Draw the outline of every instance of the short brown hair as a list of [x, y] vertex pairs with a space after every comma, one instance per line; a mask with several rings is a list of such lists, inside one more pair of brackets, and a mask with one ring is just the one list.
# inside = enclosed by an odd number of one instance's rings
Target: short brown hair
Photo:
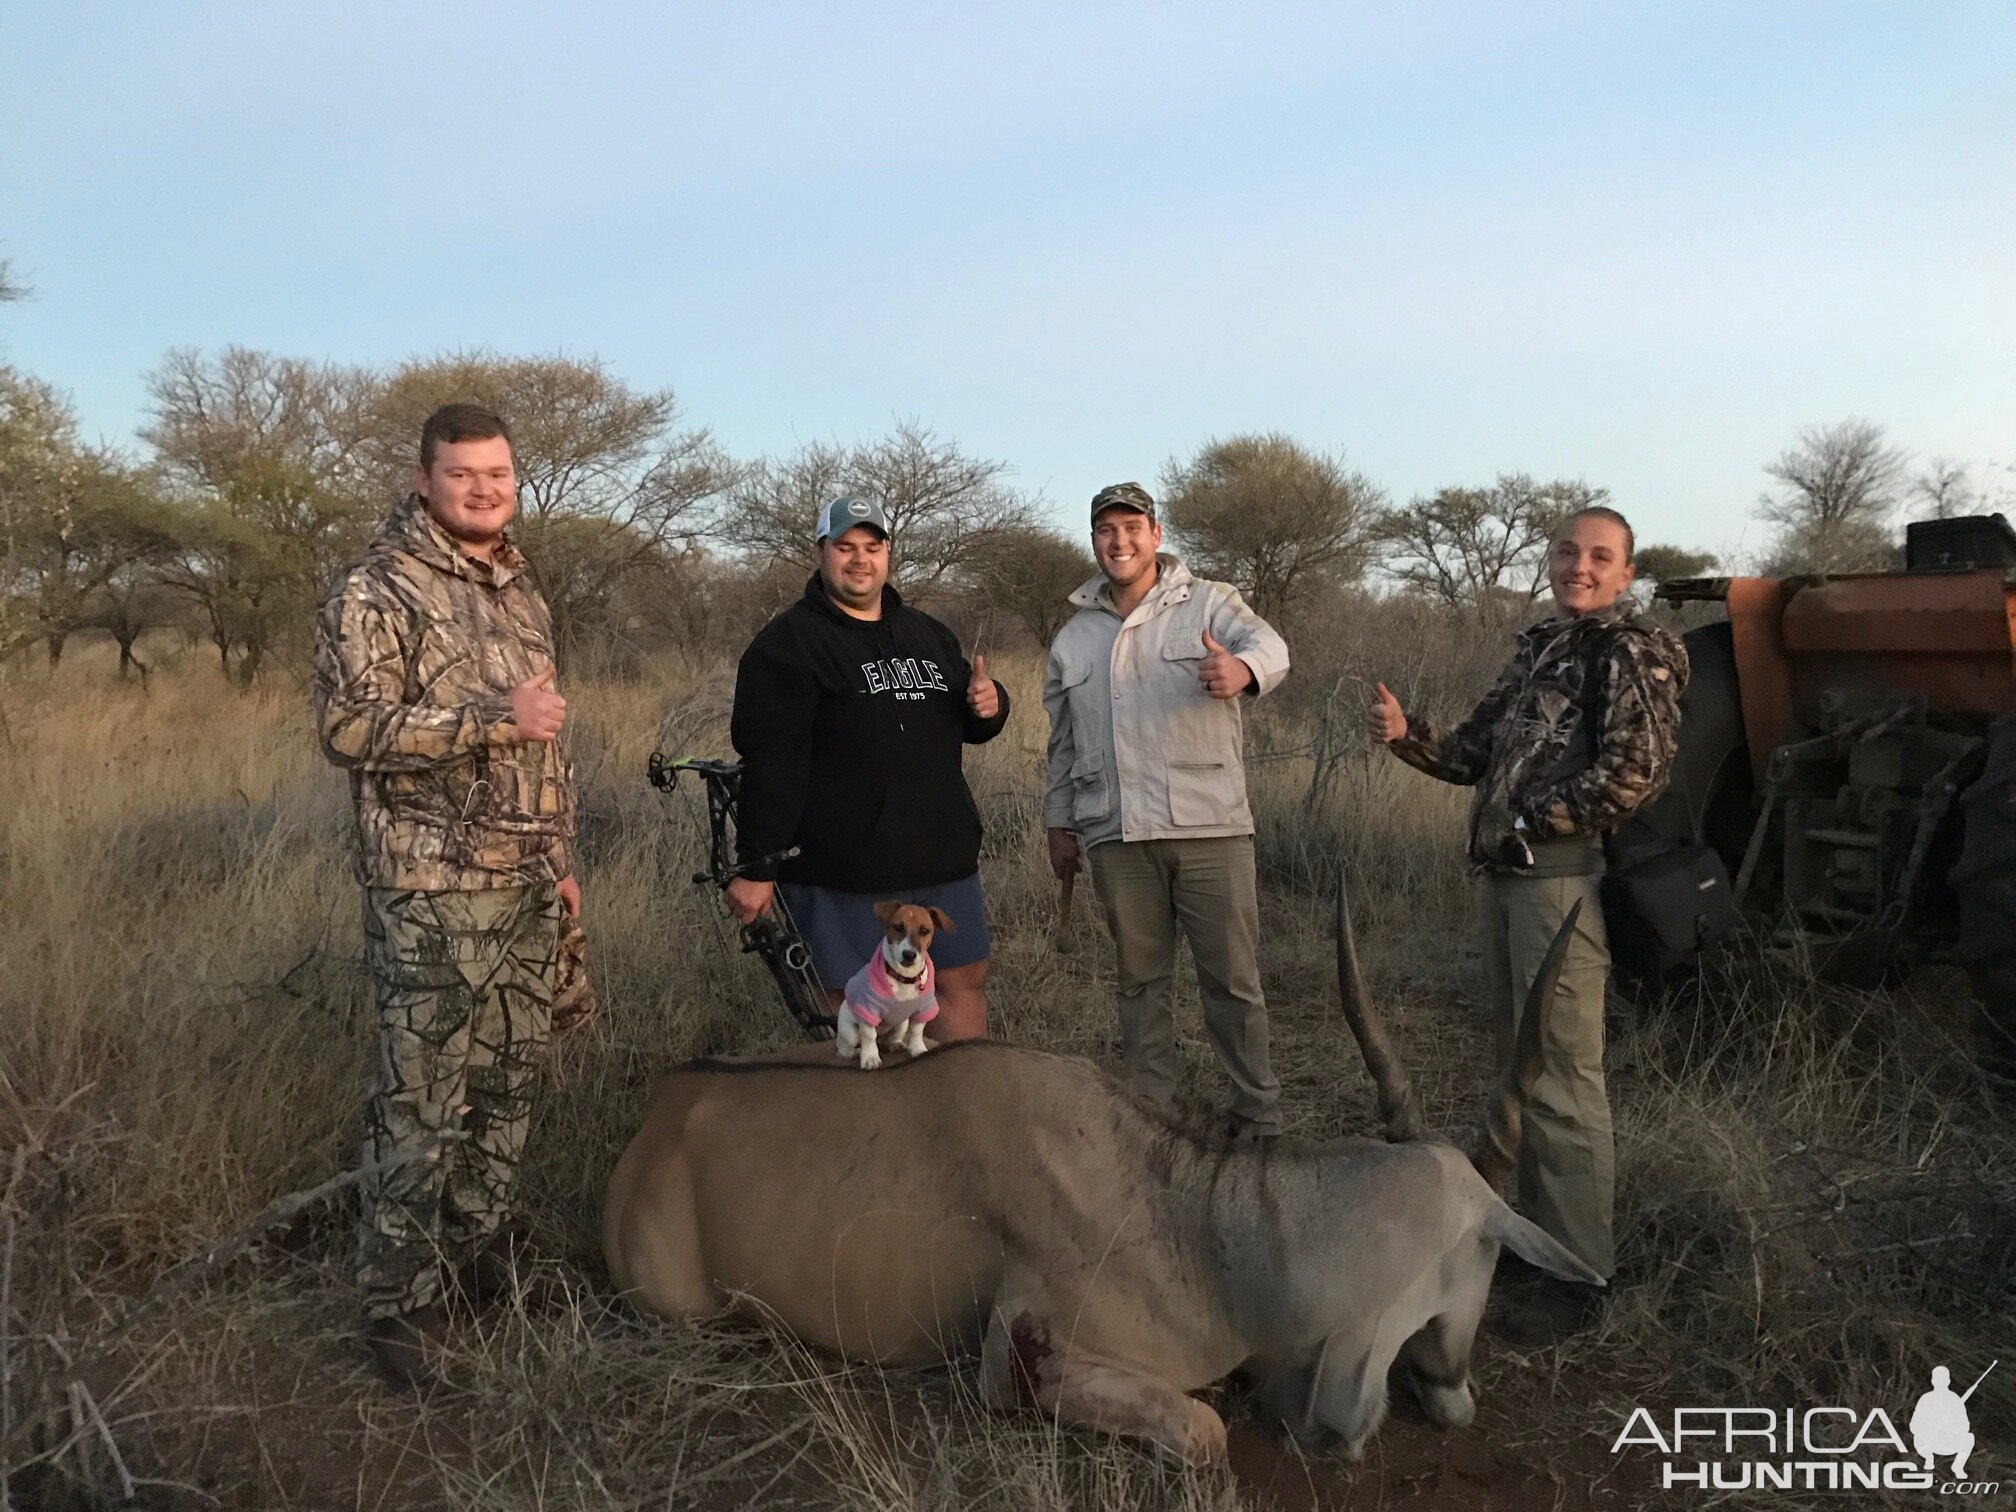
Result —
[[512, 445], [511, 433], [505, 420], [492, 409], [472, 403], [451, 403], [439, 407], [431, 413], [423, 424], [420, 440], [420, 467], [423, 472], [430, 471], [439, 446], [445, 443], [501, 438]]
[[1575, 511], [1563, 519], [1555, 534], [1556, 541], [1578, 520], [1591, 517], [1602, 518], [1615, 524], [1623, 530], [1626, 538], [1626, 565], [1635, 564], [1635, 532], [1626, 517], [1619, 511], [1607, 505], [1591, 505]]

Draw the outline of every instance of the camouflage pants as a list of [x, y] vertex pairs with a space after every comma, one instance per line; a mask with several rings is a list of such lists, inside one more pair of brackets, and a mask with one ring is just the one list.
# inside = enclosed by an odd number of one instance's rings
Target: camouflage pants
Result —
[[360, 1268], [365, 1314], [372, 1318], [414, 1310], [438, 1299], [442, 1269], [472, 1258], [498, 1231], [507, 1213], [510, 1189], [527, 1134], [532, 1088], [550, 1036], [561, 912], [554, 888], [549, 885], [468, 892], [365, 889], [365, 954], [378, 999], [380, 1063], [366, 1113], [364, 1205]]

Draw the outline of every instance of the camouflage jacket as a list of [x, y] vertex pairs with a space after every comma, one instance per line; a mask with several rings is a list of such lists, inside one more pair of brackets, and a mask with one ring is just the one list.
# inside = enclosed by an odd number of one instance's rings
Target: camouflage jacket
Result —
[[1680, 695], [1689, 677], [1686, 651], [1676, 636], [1615, 609], [1581, 618], [1543, 622], [1520, 633], [1511, 662], [1468, 719], [1444, 735], [1427, 719], [1409, 715], [1407, 735], [1391, 746], [1400, 759], [1440, 780], [1478, 788], [1469, 825], [1469, 857], [1480, 867], [1541, 872], [1601, 870], [1600, 836], [1665, 789], [1676, 750]]
[[525, 559], [507, 540], [489, 565], [461, 552], [413, 496], [393, 511], [366, 552], [324, 602], [317, 623], [314, 704], [323, 749], [330, 760], [350, 771], [356, 823], [356, 870], [365, 886], [433, 891], [467, 891], [555, 882], [571, 874], [575, 808], [572, 772], [563, 742], [520, 742], [512, 715], [511, 690], [553, 663], [553, 640], [549, 608], [525, 575]]

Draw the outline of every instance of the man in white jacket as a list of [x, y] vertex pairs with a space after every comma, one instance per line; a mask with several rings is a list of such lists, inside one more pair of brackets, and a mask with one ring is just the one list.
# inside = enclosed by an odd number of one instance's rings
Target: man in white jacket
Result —
[[1179, 1068], [1173, 1016], [1173, 980], [1178, 933], [1188, 940], [1197, 969], [1206, 1031], [1232, 1082], [1225, 1132], [1236, 1140], [1271, 1138], [1279, 1132], [1279, 1083], [1269, 1066], [1267, 1021], [1257, 962], [1259, 925], [1252, 821], [1243, 768], [1242, 699], [1273, 690], [1289, 670], [1287, 646], [1229, 584], [1195, 579], [1177, 558], [1159, 551], [1162, 535], [1153, 500], [1139, 484], [1123, 483], [1101, 490], [1092, 501], [1092, 542], [1102, 572], [1070, 597], [1078, 609], [1051, 646], [1043, 694], [1050, 727], [1044, 813], [1052, 869], [1061, 879], [1089, 860], [1093, 882], [1115, 945], [1124, 1080], [1138, 1100], [1167, 1112], [1173, 1105]]

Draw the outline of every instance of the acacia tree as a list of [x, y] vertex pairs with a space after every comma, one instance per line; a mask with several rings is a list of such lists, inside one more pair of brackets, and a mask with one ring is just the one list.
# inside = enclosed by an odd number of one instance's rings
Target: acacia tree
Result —
[[1853, 418], [1828, 426], [1811, 427], [1764, 470], [1779, 486], [1760, 495], [1756, 513], [1778, 529], [1771, 548], [1773, 572], [1837, 572], [1867, 570], [1890, 565], [1897, 553], [1888, 528], [1904, 481], [1906, 453], [1888, 444], [1880, 425]]
[[111, 636], [119, 650], [118, 675], [123, 682], [137, 672], [144, 686], [151, 670], [138, 656], [137, 643], [148, 631], [176, 624], [186, 606], [186, 598], [161, 580], [155, 564], [136, 560], [117, 569], [87, 602], [78, 620], [78, 628], [100, 630]]
[[46, 383], [0, 367], [0, 593], [6, 605], [0, 624], [0, 655], [40, 640], [52, 667], [60, 661], [70, 636], [84, 626], [87, 607], [116, 573], [156, 559], [167, 545], [166, 527], [144, 482], [115, 456], [82, 445], [69, 406]]
[[1546, 586], [1546, 546], [1562, 521], [1580, 510], [1609, 503], [1609, 491], [1577, 479], [1541, 483], [1524, 474], [1504, 474], [1487, 488], [1446, 488], [1386, 513], [1380, 533], [1386, 548], [1385, 570], [1400, 582], [1451, 607], [1483, 614], [1496, 605], [1530, 606]]
[[200, 608], [224, 672], [248, 686], [276, 649], [304, 646], [318, 599], [367, 538], [379, 504], [368, 490], [366, 409], [378, 380], [366, 369], [282, 357], [232, 346], [211, 357], [189, 348], [171, 351], [148, 379], [154, 419], [140, 434], [152, 447], [163, 476], [177, 492], [177, 547], [162, 569], [162, 577]]
[[1209, 442], [1186, 461], [1170, 461], [1162, 471], [1166, 517], [1174, 543], [1189, 562], [1207, 576], [1239, 583], [1263, 618], [1282, 618], [1317, 581], [1355, 582], [1363, 575], [1385, 495], [1361, 473], [1350, 469], [1341, 455], [1312, 452], [1282, 433], [1238, 435]]
[[1638, 578], [1656, 583], [1701, 576], [1715, 566], [1717, 560], [1712, 554], [1692, 551], [1671, 545], [1649, 544], [1636, 548], [1636, 565]]
[[1005, 615], [1021, 626], [1040, 645], [1047, 646], [1075, 611], [1068, 596], [1097, 572], [1095, 561], [1084, 547], [1054, 530], [1037, 525], [995, 531], [978, 547], [968, 563], [963, 578], [983, 611]]
[[810, 570], [816, 559], [813, 532], [819, 506], [844, 493], [877, 499], [889, 520], [892, 559], [907, 591], [929, 594], [980, 558], [994, 537], [1039, 526], [1035, 505], [1007, 486], [1008, 464], [969, 457], [959, 447], [915, 421], [903, 421], [887, 438], [851, 447], [816, 442], [783, 459], [767, 459], [751, 466], [729, 493], [716, 521], [716, 538], [756, 568], [786, 562]]
[[678, 404], [672, 390], [633, 390], [598, 360], [561, 357], [502, 357], [477, 350], [406, 363], [386, 377], [369, 401], [365, 448], [375, 495], [396, 499], [411, 486], [421, 425], [434, 408], [449, 402], [476, 402], [499, 412], [511, 427], [521, 506], [516, 533], [525, 544], [553, 612], [557, 636], [578, 647], [590, 636], [615, 632], [612, 614], [627, 588], [650, 576], [664, 582], [665, 564], [684, 558], [710, 525], [709, 503], [737, 474], [705, 430], [680, 429]]

